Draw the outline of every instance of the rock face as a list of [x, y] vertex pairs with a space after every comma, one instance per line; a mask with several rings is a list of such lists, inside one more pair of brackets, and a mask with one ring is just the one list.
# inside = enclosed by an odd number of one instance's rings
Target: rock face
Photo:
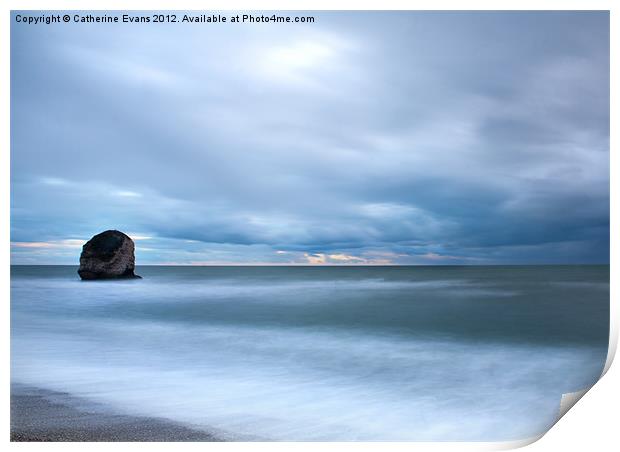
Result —
[[122, 232], [115, 230], [108, 230], [94, 236], [83, 246], [80, 258], [80, 266], [77, 274], [84, 280], [122, 278], [141, 278], [134, 274], [135, 262], [135, 258], [134, 253], [135, 247], [131, 238]]

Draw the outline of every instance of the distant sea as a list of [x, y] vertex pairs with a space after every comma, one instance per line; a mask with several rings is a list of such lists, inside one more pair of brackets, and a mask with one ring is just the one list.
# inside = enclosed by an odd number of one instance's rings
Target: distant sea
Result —
[[469, 440], [488, 441], [523, 439], [542, 433], [556, 421], [561, 394], [590, 387], [598, 380], [606, 360], [609, 332], [609, 266], [283, 267], [138, 267], [137, 272], [145, 279], [81, 282], [73, 266], [13, 266], [11, 270], [11, 382], [67, 393], [116, 413], [166, 418], [234, 440]]

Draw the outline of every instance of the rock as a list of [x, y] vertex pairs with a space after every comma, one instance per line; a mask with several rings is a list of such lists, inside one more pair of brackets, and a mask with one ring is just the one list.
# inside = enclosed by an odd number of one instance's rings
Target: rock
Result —
[[135, 248], [133, 241], [128, 235], [116, 230], [108, 230], [94, 236], [83, 246], [80, 258], [80, 266], [77, 274], [84, 280], [122, 278], [141, 278], [134, 274], [135, 262], [134, 252]]

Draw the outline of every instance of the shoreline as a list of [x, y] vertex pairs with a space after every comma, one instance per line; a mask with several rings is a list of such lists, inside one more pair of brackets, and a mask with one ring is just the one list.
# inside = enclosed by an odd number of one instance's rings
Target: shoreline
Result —
[[86, 408], [86, 401], [66, 393], [51, 391], [30, 386], [11, 384], [10, 409], [10, 442], [187, 442], [218, 442], [223, 440], [210, 433], [163, 418], [117, 414]]

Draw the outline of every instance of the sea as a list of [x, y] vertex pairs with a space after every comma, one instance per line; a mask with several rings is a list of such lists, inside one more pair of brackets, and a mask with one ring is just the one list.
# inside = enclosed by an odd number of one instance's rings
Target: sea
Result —
[[11, 382], [69, 394], [100, 409], [116, 413], [160, 417], [211, 432], [226, 440], [263, 441], [496, 441], [521, 440], [542, 434], [557, 421], [562, 394], [590, 388], [599, 379], [607, 357], [609, 334], [609, 266], [272, 266], [225, 267], [143, 266], [136, 270], [144, 279], [96, 281], [80, 281], [76, 266], [11, 266]]

